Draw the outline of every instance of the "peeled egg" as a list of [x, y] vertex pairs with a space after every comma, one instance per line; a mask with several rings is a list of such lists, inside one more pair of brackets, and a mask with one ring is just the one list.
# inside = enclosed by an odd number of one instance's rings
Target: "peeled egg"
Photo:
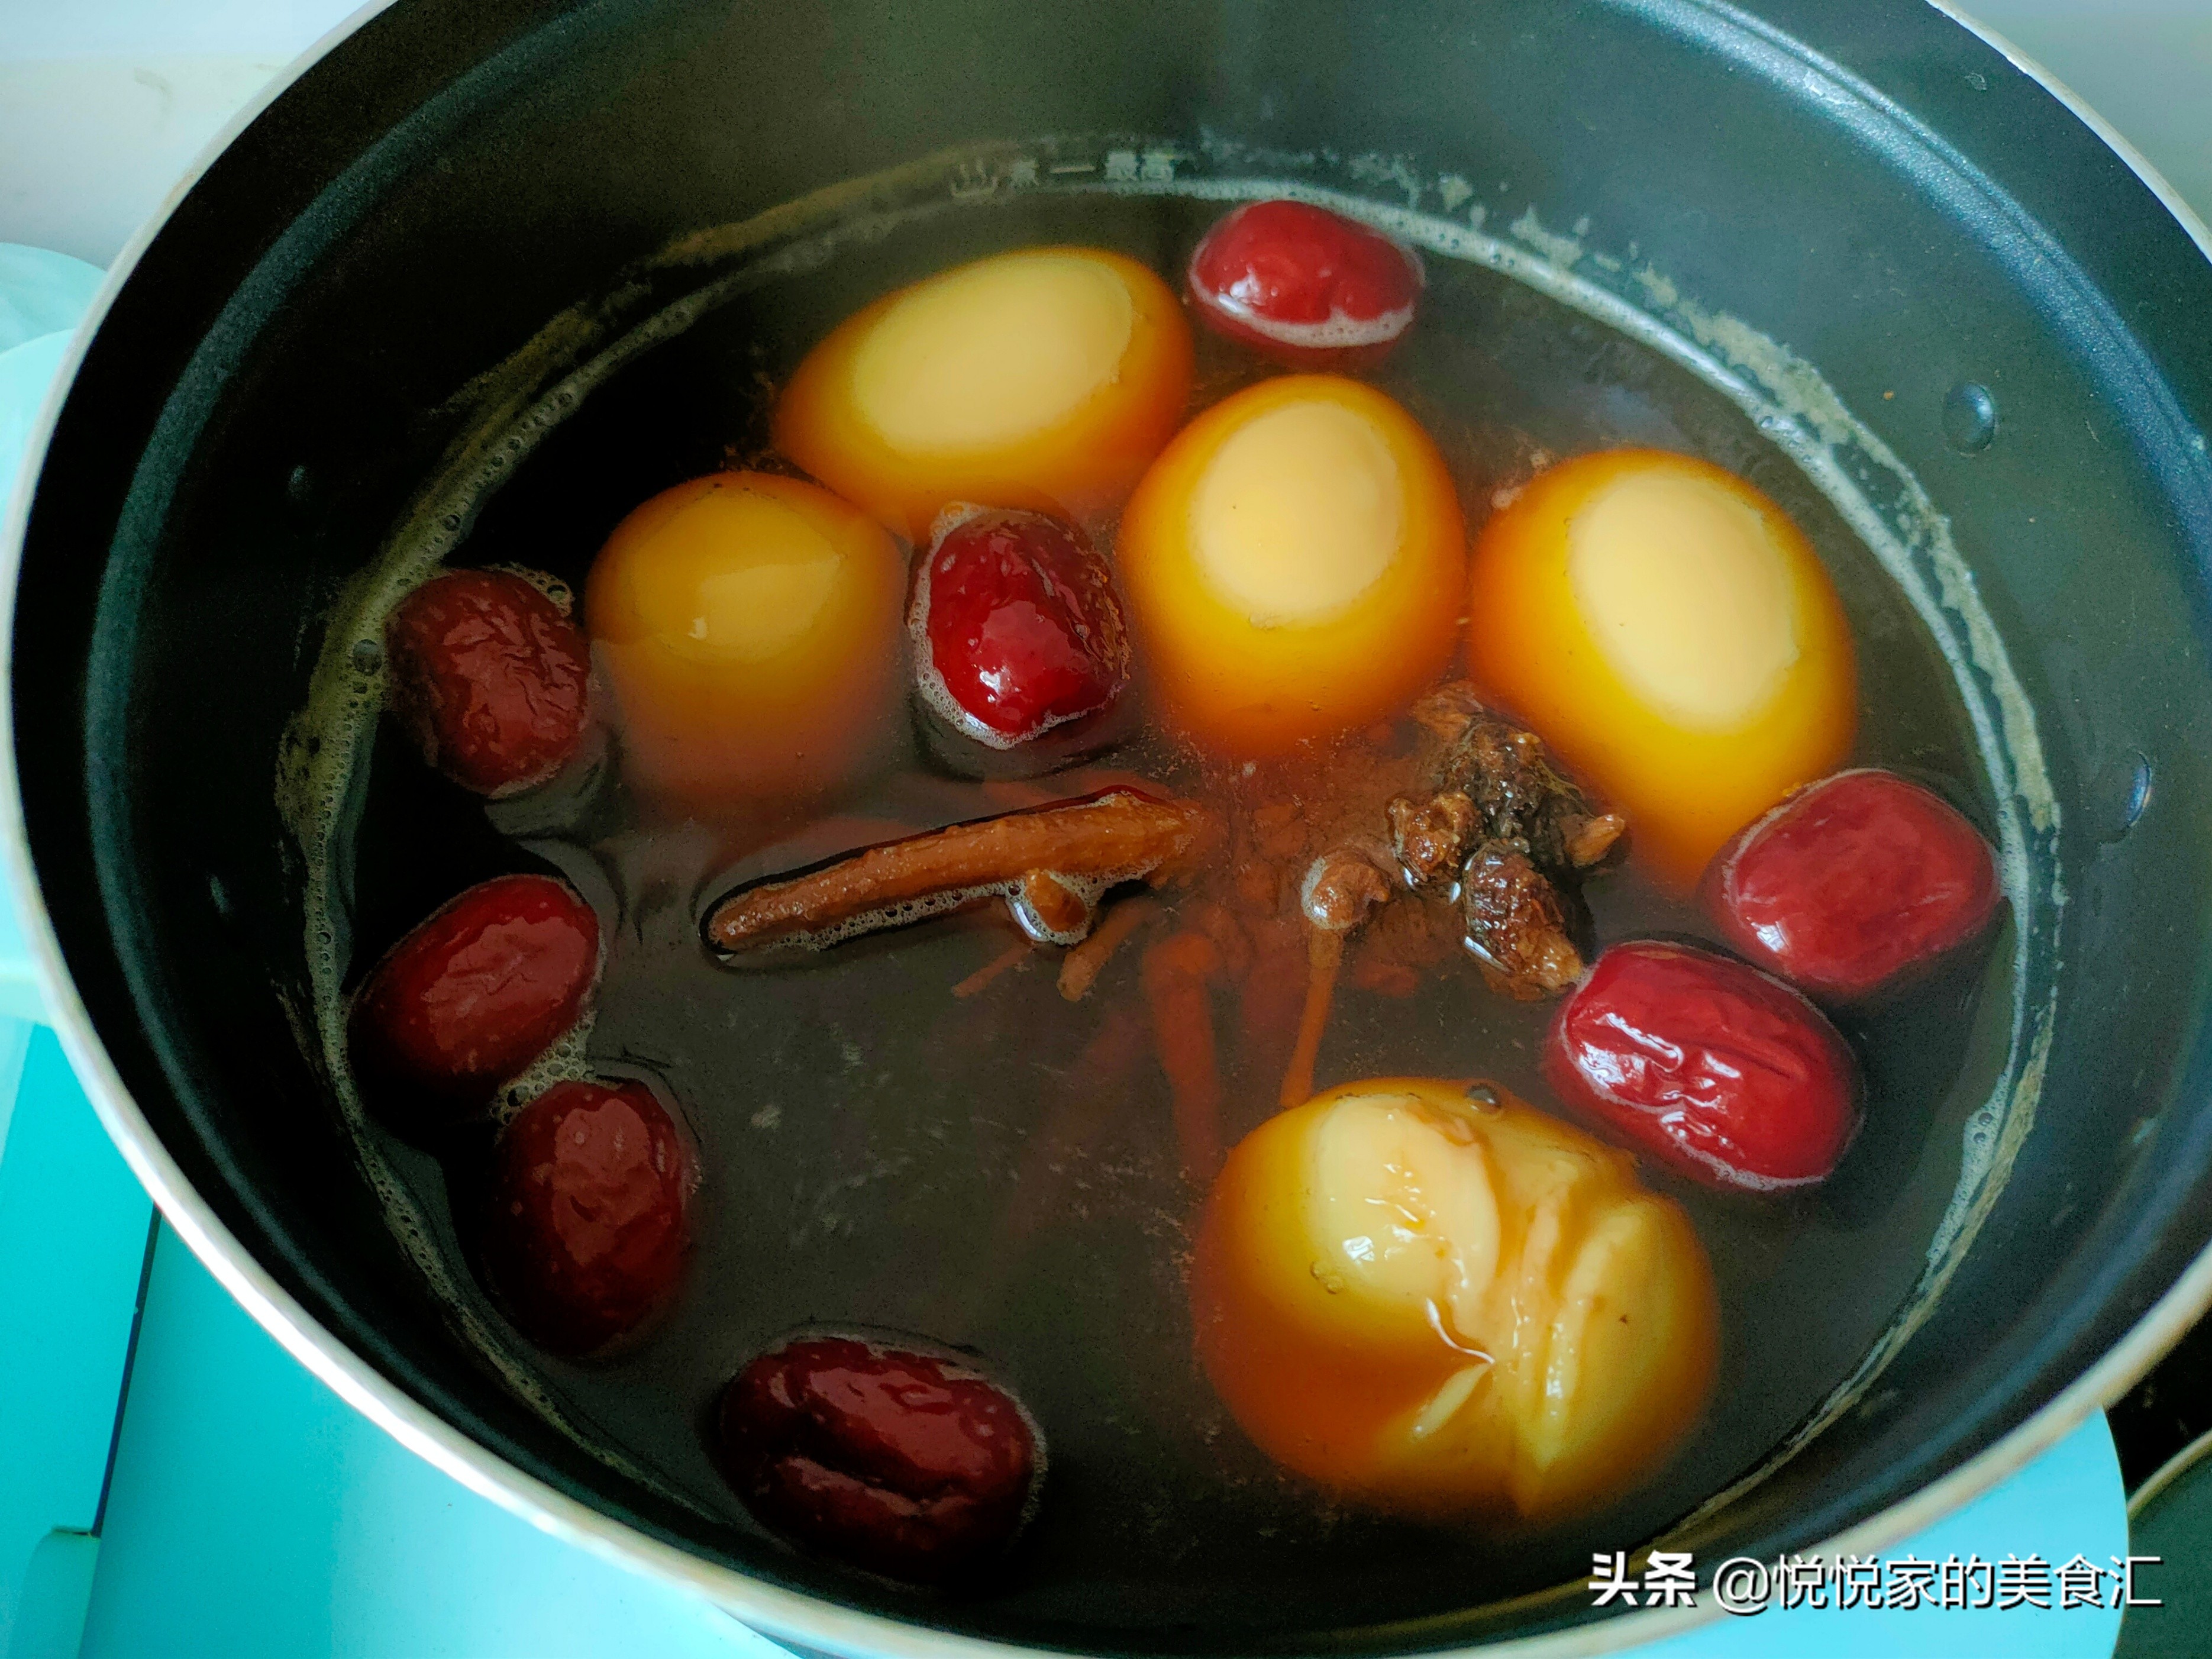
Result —
[[1616, 1496], [1663, 1463], [1701, 1413], [1715, 1376], [1717, 1311], [1711, 1270], [1701, 1244], [1679, 1207], [1639, 1187], [1630, 1158], [1484, 1084], [1383, 1078], [1339, 1086], [1272, 1119], [1239, 1144], [1216, 1179], [1191, 1268], [1197, 1349], [1212, 1383], [1242, 1428], [1271, 1457], [1351, 1503], [1415, 1516], [1546, 1520]]
[[1579, 456], [1543, 471], [1483, 528], [1474, 551], [1468, 629], [1468, 668], [1489, 694], [1537, 732], [1581, 777], [1631, 818], [1632, 847], [1664, 878], [1687, 886], [1725, 841], [1796, 787], [1834, 769], [1851, 747], [1856, 721], [1856, 666], [1850, 627], [1832, 583], [1810, 544], [1780, 508], [1744, 481], [1706, 462], [1661, 451], [1623, 450]]
[[760, 473], [722, 473], [690, 481], [653, 497], [618, 524], [588, 574], [584, 611], [595, 655], [614, 695], [625, 769], [648, 790], [687, 799], [790, 795], [831, 785], [862, 758], [897, 698], [905, 562], [893, 538], [873, 520], [823, 489], [799, 480]]
[[1081, 520], [1113, 509], [1175, 429], [1191, 388], [1194, 344], [1176, 298], [1153, 272], [1133, 260], [1103, 250], [1060, 246], [1000, 254], [946, 271], [882, 299], [848, 319], [806, 356], [781, 394], [773, 424], [777, 447], [817, 477], [915, 542], [923, 541], [938, 511], [956, 500], [1048, 511]]
[[1186, 427], [1149, 470], [1123, 514], [1115, 554], [1152, 690], [1168, 719], [1218, 752], [1236, 757], [1266, 756], [1388, 716], [1437, 678], [1453, 655], [1464, 598], [1465, 530], [1452, 480], [1437, 450], [1417, 422], [1389, 396], [1354, 380], [1313, 374], [1269, 379], [1218, 403]]

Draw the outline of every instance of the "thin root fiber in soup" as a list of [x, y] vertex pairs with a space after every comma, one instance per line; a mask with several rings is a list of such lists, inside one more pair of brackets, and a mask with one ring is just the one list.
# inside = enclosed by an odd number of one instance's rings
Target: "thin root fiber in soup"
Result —
[[1838, 510], [1718, 392], [1653, 351], [1490, 270], [1414, 253], [1321, 209], [1073, 194], [913, 222], [819, 264], [750, 287], [599, 386], [480, 510], [447, 574], [399, 600], [383, 635], [392, 695], [346, 833], [353, 966], [331, 995], [378, 1146], [473, 1320], [564, 1420], [732, 1534], [777, 1540], [807, 1583], [922, 1584], [1036, 1631], [1155, 1623], [1199, 1598], [1211, 1623], [1252, 1631], [1419, 1617], [1573, 1579], [1590, 1554], [1650, 1539], [1759, 1461], [1852, 1371], [1910, 1293], [1947, 1200], [1976, 1068], [1968, 1013], [2002, 975], [1985, 768], [1937, 645]]

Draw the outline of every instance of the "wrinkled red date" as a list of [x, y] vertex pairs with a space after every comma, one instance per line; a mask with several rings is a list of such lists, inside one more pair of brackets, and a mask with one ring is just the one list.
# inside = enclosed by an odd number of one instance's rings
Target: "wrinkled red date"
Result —
[[564, 1081], [534, 1098], [506, 1126], [496, 1143], [481, 1249], [485, 1281], [520, 1329], [547, 1350], [573, 1357], [592, 1353], [640, 1329], [668, 1303], [682, 1278], [691, 1242], [690, 1207], [698, 1173], [689, 1142], [650, 1090], [639, 1082]]
[[1856, 1064], [1842, 1037], [1812, 1004], [1790, 988], [1738, 962], [1679, 945], [1635, 941], [1607, 949], [1556, 1015], [1542, 1051], [1544, 1076], [1562, 1101], [1608, 1125], [1626, 1139], [1714, 1185], [1765, 1191], [1815, 1182], [1832, 1172], [1856, 1130], [1859, 1116]]
[[479, 1109], [574, 1024], [598, 973], [599, 929], [592, 910], [562, 881], [540, 875], [511, 875], [482, 883], [458, 896], [398, 942], [374, 967], [355, 994], [349, 1022], [349, 1057], [364, 1097], [380, 1115], [404, 1127], [434, 1130]]
[[2001, 893], [1992, 851], [1971, 823], [1932, 792], [1887, 772], [1868, 769], [1844, 772], [1804, 787], [1737, 836], [1716, 858], [1705, 879], [1705, 901], [1729, 942], [1754, 962], [1817, 996], [1844, 1002], [1864, 998], [1945, 955], [1981, 932], [1994, 913]]
[[1042, 1470], [1042, 1448], [1032, 1424], [1012, 1396], [957, 1361], [848, 1337], [811, 1337], [796, 1340], [754, 1359], [727, 1385], [719, 1408], [720, 1462], [727, 1478], [759, 1520], [798, 1544], [842, 1562], [908, 1583], [939, 1583], [964, 1577], [1002, 1552], [1025, 1520]]
[[1216, 223], [1199, 245], [1188, 266], [1188, 286], [1192, 302], [1210, 326], [1286, 365], [1301, 369], [1345, 369], [1370, 366], [1388, 353], [1412, 324], [1425, 278], [1417, 254], [1364, 225], [1320, 208], [1283, 199], [1241, 206]]
[[946, 518], [918, 570], [908, 620], [915, 647], [918, 690], [926, 706], [964, 736], [999, 750], [1031, 741], [1055, 726], [1102, 713], [1120, 696], [1129, 674], [1129, 648], [1120, 602], [1108, 564], [1073, 526], [1035, 512], [990, 509]]
[[544, 591], [520, 575], [499, 571], [464, 570], [444, 574], [420, 586], [395, 609], [386, 627], [392, 708], [413, 736], [428, 763], [465, 787], [489, 797], [512, 793], [548, 780], [575, 755], [586, 716], [589, 647], [580, 629]]

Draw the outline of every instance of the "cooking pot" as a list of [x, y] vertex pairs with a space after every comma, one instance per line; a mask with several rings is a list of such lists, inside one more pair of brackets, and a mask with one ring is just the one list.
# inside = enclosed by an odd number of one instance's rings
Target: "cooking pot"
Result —
[[[767, 1633], [837, 1653], [954, 1653], [991, 1644], [1100, 1651], [1607, 1650], [1698, 1615], [1593, 1607], [1573, 1562], [1501, 1599], [1442, 1580], [1328, 1584], [1258, 1602], [1190, 1569], [1146, 1585], [1101, 1569], [1036, 1599], [920, 1598], [793, 1557], [758, 1533], [685, 1504], [549, 1414], [468, 1343], [379, 1202], [313, 1056], [300, 813], [277, 760], [351, 581], [402, 544], [423, 558], [465, 543], [478, 505], [530, 495], [532, 460], [594, 386], [645, 373], [707, 432], [728, 398], [684, 356], [690, 325], [842, 246], [1038, 192], [1303, 193], [1370, 217], [1657, 349], [1736, 406], [1883, 558], [1945, 648], [1989, 760], [2012, 907], [1978, 1085], [1928, 1149], [1949, 1201], [1901, 1239], [1908, 1289], [1797, 1427], [1659, 1531], [1700, 1557], [1879, 1550], [2014, 1469], [2126, 1387], [2212, 1298], [2212, 741], [2211, 272], [2204, 231], [2080, 108], [1961, 23], [1914, 0], [977, 0], [956, 7], [838, 0], [398, 0], [319, 55], [240, 129], [110, 280], [21, 503], [9, 682], [10, 861], [64, 1042], [114, 1136], [184, 1238], [270, 1332], [348, 1400], [461, 1481], [584, 1546], [696, 1587]], [[1838, 1305], [1866, 1294], [1837, 1261]]]

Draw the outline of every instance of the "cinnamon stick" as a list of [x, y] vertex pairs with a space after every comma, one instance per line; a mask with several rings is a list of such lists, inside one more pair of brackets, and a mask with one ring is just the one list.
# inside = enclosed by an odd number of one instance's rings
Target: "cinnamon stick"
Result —
[[997, 897], [1014, 901], [1017, 920], [1044, 942], [1073, 944], [1089, 932], [1097, 896], [1121, 881], [1158, 881], [1176, 872], [1213, 831], [1212, 817], [1202, 808], [1119, 787], [1092, 796], [963, 823], [867, 848], [803, 874], [741, 888], [714, 906], [705, 927], [708, 943], [726, 953], [778, 943], [821, 948], [866, 933], [906, 924]]

